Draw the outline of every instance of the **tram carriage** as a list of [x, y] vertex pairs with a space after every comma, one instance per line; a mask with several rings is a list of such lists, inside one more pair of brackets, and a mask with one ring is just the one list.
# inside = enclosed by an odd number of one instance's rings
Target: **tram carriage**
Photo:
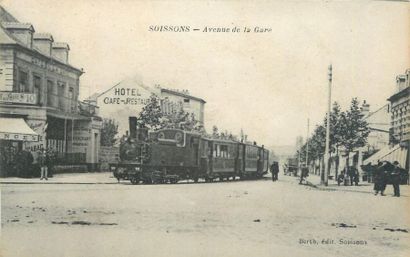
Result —
[[130, 180], [132, 184], [145, 183], [176, 183], [180, 180], [194, 180], [196, 183], [200, 179], [210, 182], [216, 179], [223, 180], [235, 179], [238, 177], [242, 179], [260, 178], [268, 172], [269, 151], [260, 146], [230, 140], [214, 139], [208, 138], [194, 132], [190, 132], [177, 129], [164, 129], [157, 131], [148, 133], [147, 129], [136, 129], [136, 122], [130, 116], [130, 137], [120, 147], [120, 162], [110, 164], [110, 168], [118, 180]]

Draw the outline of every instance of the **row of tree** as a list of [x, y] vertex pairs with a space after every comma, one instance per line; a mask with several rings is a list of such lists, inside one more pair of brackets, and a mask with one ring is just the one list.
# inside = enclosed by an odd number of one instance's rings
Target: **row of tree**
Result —
[[[342, 151], [347, 157], [347, 165], [349, 162], [349, 154], [358, 148], [365, 146], [367, 142], [367, 138], [370, 132], [370, 129], [363, 115], [357, 98], [352, 98], [350, 106], [347, 110], [342, 111], [340, 105], [336, 102], [333, 103], [332, 109], [330, 115], [330, 136], [329, 145], [330, 145], [329, 152], [330, 156], [334, 155], [338, 156]], [[312, 135], [299, 150], [301, 160], [306, 160], [306, 149], [308, 143], [308, 159], [312, 161], [318, 160], [322, 160], [325, 154], [326, 132], [327, 117], [325, 116], [322, 123], [317, 125], [316, 126]], [[337, 172], [338, 166], [336, 166], [336, 176]]]

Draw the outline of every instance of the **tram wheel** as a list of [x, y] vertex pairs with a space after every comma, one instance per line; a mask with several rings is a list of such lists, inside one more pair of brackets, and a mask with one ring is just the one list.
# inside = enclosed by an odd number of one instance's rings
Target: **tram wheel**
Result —
[[134, 177], [130, 179], [130, 182], [135, 185], [136, 184], [138, 184], [139, 180], [135, 177]]

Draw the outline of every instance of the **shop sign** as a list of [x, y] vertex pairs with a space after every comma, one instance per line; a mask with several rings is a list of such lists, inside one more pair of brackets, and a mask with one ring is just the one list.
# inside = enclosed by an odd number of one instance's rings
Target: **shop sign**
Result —
[[15, 133], [8, 133], [0, 132], [0, 139], [7, 140], [25, 141], [37, 141], [39, 140], [38, 135], [19, 134]]
[[37, 104], [37, 95], [33, 93], [27, 93], [9, 92], [0, 92], [0, 102], [9, 103], [31, 104]]

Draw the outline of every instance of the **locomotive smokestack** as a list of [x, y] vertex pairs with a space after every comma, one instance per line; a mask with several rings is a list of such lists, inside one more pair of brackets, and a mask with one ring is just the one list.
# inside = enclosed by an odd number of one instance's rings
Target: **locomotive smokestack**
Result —
[[137, 117], [132, 116], [130, 117], [129, 118], [129, 128], [130, 138], [136, 138], [137, 121]]

